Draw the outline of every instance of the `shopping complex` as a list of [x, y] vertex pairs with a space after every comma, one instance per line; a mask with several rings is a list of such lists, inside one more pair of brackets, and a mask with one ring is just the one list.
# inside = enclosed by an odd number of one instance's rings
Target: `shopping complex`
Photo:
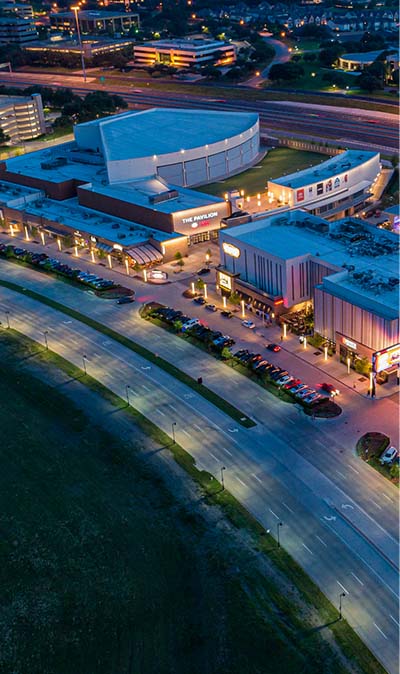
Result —
[[378, 368], [383, 367], [384, 360], [376, 354], [390, 353], [390, 368], [395, 370], [400, 363], [399, 302], [399, 238], [397, 234], [376, 228], [356, 218], [349, 217], [331, 222], [300, 210], [293, 210], [285, 213], [270, 216], [265, 219], [220, 231], [220, 265], [217, 271], [217, 284], [222, 294], [228, 295], [236, 291], [249, 309], [261, 316], [280, 316], [305, 309], [314, 309], [314, 330], [331, 344], [342, 361], [353, 367], [357, 359], [366, 358]]
[[380, 367], [389, 352], [394, 367], [399, 340], [398, 291], [399, 235], [367, 224], [353, 215], [366, 204], [380, 172], [380, 154], [348, 150], [312, 168], [268, 182], [266, 189], [270, 207], [269, 211], [233, 218], [231, 201], [200, 192], [194, 187], [224, 180], [256, 164], [261, 156], [258, 114], [166, 109], [126, 113], [75, 126], [75, 141], [0, 162], [0, 216], [13, 233], [20, 231], [28, 238], [39, 233], [42, 240], [57, 239], [59, 246], [84, 248], [93, 254], [114, 256], [126, 265], [148, 267], [172, 260], [176, 254], [187, 255], [194, 244], [219, 238], [220, 262], [217, 272], [217, 286], [225, 296], [236, 290], [249, 308], [262, 316], [275, 317], [309, 307], [314, 309], [315, 330], [336, 347], [337, 354], [346, 362], [366, 357]]

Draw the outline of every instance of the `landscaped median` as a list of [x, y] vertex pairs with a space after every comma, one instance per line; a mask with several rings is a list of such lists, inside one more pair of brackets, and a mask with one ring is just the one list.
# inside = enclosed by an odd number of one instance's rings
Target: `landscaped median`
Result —
[[[253, 631], [254, 639], [247, 647], [253, 650], [259, 648], [260, 623], [272, 626], [265, 633], [260, 662], [265, 658], [265, 673], [276, 673], [278, 664], [273, 660], [282, 649], [280, 666], [282, 674], [305, 671], [315, 674], [322, 671], [332, 674], [384, 674], [384, 670], [344, 618], [340, 620], [337, 610], [301, 568], [249, 512], [208, 472], [198, 470], [192, 457], [152, 422], [103, 385], [65, 359], [11, 329], [2, 331], [2, 339], [10, 343], [15, 362], [35, 360], [36, 366], [56, 368], [87, 387], [112, 404], [116, 411], [131, 418], [161, 449], [170, 451], [176, 461], [200, 487], [206, 506], [217, 506], [238, 532], [243, 532], [244, 556], [232, 555], [228, 566], [220, 556], [220, 540], [233, 538], [226, 535], [227, 528], [215, 532], [213, 558], [219, 562], [226, 578], [232, 580], [232, 588], [246, 587], [242, 604], [232, 607], [233, 593], [224, 595], [222, 604], [238, 611], [244, 620], [243, 631]], [[97, 542], [99, 548], [112, 544], [112, 530], [105, 535], [102, 521], [97, 523], [95, 532], [72, 527], [70, 511], [66, 514], [60, 504], [72, 498], [84, 512], [88, 475], [79, 475], [79, 483], [74, 473], [66, 478], [56, 503], [57, 524], [62, 517], [63, 531], [57, 525], [57, 535], [72, 542], [72, 560], [77, 546], [83, 560], [79, 545], [84, 545], [89, 536], [100, 538]], [[102, 457], [95, 455], [92, 468], [106, 474], [107, 483], [119, 486], [118, 478], [121, 470], [125, 473], [129, 457], [119, 440], [107, 451], [107, 470], [103, 467]], [[51, 388], [55, 395], [46, 392], [47, 380], [39, 380], [35, 386], [32, 376], [31, 386], [23, 385], [24, 397], [29, 404], [34, 394], [42, 402], [50, 399], [51, 404], [46, 412], [56, 418], [65, 407], [59, 387]], [[130, 521], [142, 506], [143, 490], [137, 477], [137, 506], [123, 520], [117, 502], [115, 506], [116, 523], [123, 524], [124, 547], [128, 539]], [[87, 423], [84, 413], [70, 404], [69, 416], [61, 416], [61, 423], [69, 423], [79, 432]], [[13, 536], [19, 557], [31, 561], [24, 539], [16, 540], [15, 529], [23, 524], [12, 519]], [[235, 672], [246, 674], [257, 670], [248, 664], [249, 653], [238, 651], [236, 657], [241, 659]], [[55, 452], [55, 466], [48, 462], [46, 474], [59, 477], [60, 455]], [[58, 570], [57, 559], [55, 554], [44, 581], [48, 584]], [[92, 573], [86, 580], [79, 564], [75, 581], [94, 583]], [[66, 610], [72, 611], [75, 586], [68, 589]], [[88, 460], [88, 439], [80, 448], [82, 465]], [[188, 521], [199, 522], [198, 512], [184, 511]], [[133, 593], [134, 604], [145, 601], [139, 592], [139, 598]], [[93, 640], [94, 634], [87, 635], [81, 630], [80, 638]], [[93, 627], [92, 612], [83, 617]], [[224, 649], [229, 625], [224, 624]], [[97, 505], [98, 496], [92, 497], [91, 508]], [[255, 567], [255, 559], [261, 560], [265, 566]], [[120, 609], [126, 612], [127, 602], [125, 597]], [[114, 594], [107, 598], [115, 609]], [[110, 645], [117, 640], [110, 630]], [[200, 533], [200, 544], [204, 547], [204, 534]], [[208, 610], [208, 604], [205, 609], [197, 604], [196, 611]], [[49, 631], [49, 643], [54, 637], [54, 631]], [[46, 529], [49, 531], [48, 514], [46, 510]], [[191, 656], [196, 655], [200, 643], [195, 642], [197, 646]], [[155, 573], [146, 564], [146, 573]], [[219, 516], [220, 527], [227, 526]], [[109, 558], [102, 557], [103, 564], [109, 563]], [[103, 616], [101, 605], [95, 608]], [[29, 471], [24, 471], [24, 481], [29, 475]], [[106, 442], [114, 438], [107, 434]], [[39, 567], [35, 571], [38, 575], [42, 572]], [[118, 645], [123, 635], [118, 634]], [[181, 512], [175, 507], [174, 514]], [[30, 460], [35, 461], [36, 452]], [[86, 545], [82, 550], [88, 554]], [[131, 476], [132, 465], [128, 464]]]
[[399, 486], [399, 469], [398, 454], [394, 460], [384, 464], [380, 463], [380, 459], [385, 450], [389, 448], [390, 442], [390, 438], [379, 432], [368, 432], [359, 439], [356, 446], [356, 450], [359, 457], [380, 473], [394, 484]]
[[77, 320], [113, 339], [166, 372], [196, 392], [244, 427], [250, 428], [257, 424], [241, 411], [216, 393], [175, 366], [143, 346], [86, 315], [32, 290], [23, 287], [18, 284], [0, 279], [0, 285], [38, 301]]
[[[241, 359], [233, 355], [229, 346], [235, 343], [233, 339], [222, 336], [220, 332], [215, 331], [199, 323], [197, 319], [193, 319], [188, 323], [183, 324], [183, 321], [189, 320], [189, 316], [183, 316], [181, 311], [176, 312], [158, 303], [152, 302], [143, 306], [140, 311], [140, 315], [145, 319], [185, 340], [234, 369], [241, 374], [249, 378], [284, 402], [291, 403], [299, 403], [306, 415], [316, 418], [334, 418], [341, 414], [341, 408], [329, 398], [319, 397], [314, 404], [299, 398], [284, 385], [280, 385], [267, 371], [259, 371], [255, 366], [264, 358], [259, 354], [251, 354], [254, 360], [248, 360], [244, 363]], [[198, 322], [192, 324], [192, 320]]]

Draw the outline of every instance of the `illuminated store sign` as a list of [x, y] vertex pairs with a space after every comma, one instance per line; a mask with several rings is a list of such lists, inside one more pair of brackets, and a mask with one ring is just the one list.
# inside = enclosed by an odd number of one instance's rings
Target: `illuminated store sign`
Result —
[[357, 350], [357, 344], [353, 341], [349, 339], [343, 337], [342, 340], [343, 344], [349, 348], [355, 351]]
[[230, 243], [226, 242], [223, 242], [222, 246], [224, 253], [225, 253], [230, 256], [235, 258], [239, 258], [241, 253], [239, 248], [238, 248]]
[[219, 286], [225, 289], [230, 290], [232, 289], [232, 281], [231, 277], [227, 275], [220, 272], [219, 275]]
[[209, 213], [196, 215], [188, 217], [182, 219], [182, 224], [187, 224], [191, 225], [191, 227], [195, 229], [199, 226], [205, 226], [209, 224], [210, 219], [214, 218], [218, 216], [218, 211], [214, 211]]
[[383, 350], [377, 352], [372, 355], [372, 360], [373, 370], [376, 374], [384, 370], [389, 370], [400, 365], [400, 344], [398, 344]]

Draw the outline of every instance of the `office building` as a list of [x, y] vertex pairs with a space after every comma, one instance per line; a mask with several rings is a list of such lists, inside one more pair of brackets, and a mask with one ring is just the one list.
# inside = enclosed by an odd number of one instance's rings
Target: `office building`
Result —
[[9, 96], [0, 96], [0, 127], [9, 138], [9, 142], [16, 143], [35, 138], [45, 133], [46, 129], [42, 101], [40, 94], [33, 94], [28, 97], [17, 96], [13, 97]]
[[162, 40], [150, 41], [134, 47], [134, 58], [136, 63], [149, 66], [157, 64], [169, 65], [178, 68], [186, 68], [211, 64], [220, 65], [232, 65], [236, 60], [236, 47], [232, 44], [216, 40], [198, 39], [171, 39], [169, 40]]

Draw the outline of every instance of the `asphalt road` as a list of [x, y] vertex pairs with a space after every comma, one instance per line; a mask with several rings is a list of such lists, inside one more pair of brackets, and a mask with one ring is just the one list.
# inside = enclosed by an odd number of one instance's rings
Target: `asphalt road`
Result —
[[[328, 421], [316, 422], [305, 417], [295, 406], [285, 405], [250, 381], [172, 335], [145, 322], [137, 316], [137, 305], [121, 307], [24, 268], [1, 261], [0, 276], [15, 280], [88, 314], [137, 340], [196, 376], [201, 370], [208, 384], [258, 421], [254, 429], [238, 428], [232, 420], [195, 393], [160, 370], [113, 341], [72, 319], [19, 294], [0, 288], [0, 311], [10, 310], [10, 324], [43, 344], [46, 329], [50, 348], [82, 367], [82, 354], [87, 355], [87, 371], [124, 398], [129, 383], [132, 404], [171, 435], [171, 423], [176, 422], [177, 440], [195, 457], [197, 464], [219, 478], [221, 467], [225, 466], [225, 482], [230, 491], [246, 505], [276, 537], [278, 522], [282, 521], [281, 542], [337, 606], [340, 592], [345, 591], [344, 615], [391, 673], [398, 672], [398, 553], [396, 540], [397, 522], [397, 493], [394, 487], [356, 458], [344, 443], [340, 428], [334, 435]], [[372, 510], [371, 492], [378, 507]]]
[[83, 94], [90, 90], [104, 89], [109, 93], [121, 94], [132, 107], [146, 108], [158, 106], [163, 107], [187, 107], [199, 109], [212, 109], [242, 112], [257, 112], [260, 117], [261, 132], [266, 135], [274, 131], [290, 131], [290, 136], [295, 136], [319, 139], [331, 139], [345, 146], [354, 143], [361, 148], [391, 153], [398, 152], [398, 120], [395, 115], [376, 116], [371, 112], [370, 117], [361, 116], [356, 109], [343, 108], [343, 112], [330, 111], [328, 105], [325, 110], [314, 111], [300, 103], [295, 106], [286, 105], [285, 102], [247, 101], [245, 91], [241, 100], [236, 99], [231, 101], [211, 97], [218, 96], [218, 88], [210, 92], [210, 97], [199, 96], [192, 93], [184, 93], [152, 91], [145, 84], [142, 91], [128, 92], [126, 87], [114, 87], [110, 90], [111, 82], [100, 86], [97, 82], [87, 82], [85, 86], [78, 87], [71, 85], [71, 76], [65, 84], [62, 75], [18, 74], [11, 76], [0, 75], [0, 83], [16, 86], [29, 86], [36, 82], [55, 87], [71, 86], [75, 93]]

